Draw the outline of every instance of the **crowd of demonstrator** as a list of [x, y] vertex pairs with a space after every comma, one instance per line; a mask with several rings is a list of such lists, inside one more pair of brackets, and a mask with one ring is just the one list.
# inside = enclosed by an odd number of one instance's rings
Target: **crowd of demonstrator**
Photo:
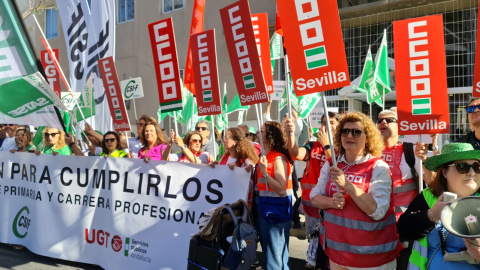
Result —
[[[211, 127], [207, 121], [199, 121], [193, 130], [181, 137], [173, 131], [165, 132], [154, 118], [144, 115], [137, 122], [138, 137], [126, 139], [124, 135], [111, 131], [102, 134], [86, 124], [82, 137], [89, 142], [89, 149], [82, 151], [73, 136], [55, 128], [45, 127], [42, 132], [43, 143], [32, 144], [34, 134], [30, 127], [7, 124], [0, 126], [0, 150], [13, 152], [33, 152], [37, 154], [96, 156], [116, 158], [139, 158], [145, 161], [160, 160], [205, 164], [213, 167], [218, 164], [244, 168], [251, 173], [249, 199], [263, 254], [263, 269], [289, 269], [289, 236], [292, 223], [296, 181], [292, 177], [295, 161], [304, 161], [308, 164], [300, 180], [301, 194], [301, 206], [305, 215], [305, 226], [310, 241], [305, 268], [324, 269], [479, 269], [480, 247], [445, 230], [440, 220], [441, 212], [448, 202], [444, 201], [444, 192], [456, 193], [457, 197], [479, 196], [480, 178], [480, 98], [472, 98], [467, 110], [471, 132], [438, 150], [437, 135], [432, 135], [432, 145], [403, 143], [399, 139], [396, 108], [382, 111], [374, 123], [368, 116], [358, 112], [352, 112], [342, 115], [329, 111], [328, 120], [334, 143], [330, 145], [325, 117], [321, 120], [323, 125], [315, 135], [310, 129], [310, 138], [302, 147], [297, 144], [297, 118], [286, 115], [282, 123], [267, 120], [257, 132], [246, 124], [228, 129], [216, 139], [210, 140]], [[463, 252], [470, 260], [451, 261], [445, 254]], [[419, 194], [418, 172], [423, 172], [425, 189]], [[263, 144], [263, 155], [259, 140], [260, 133]]]

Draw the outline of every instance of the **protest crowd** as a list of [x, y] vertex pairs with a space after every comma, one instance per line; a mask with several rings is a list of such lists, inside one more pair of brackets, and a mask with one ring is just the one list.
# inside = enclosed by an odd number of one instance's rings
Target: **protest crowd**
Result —
[[[194, 163], [213, 167], [217, 164], [244, 168], [250, 175], [249, 204], [263, 253], [263, 269], [287, 269], [290, 230], [294, 219], [294, 195], [301, 187], [300, 210], [305, 216], [305, 226], [310, 244], [306, 257], [305, 269], [428, 269], [427, 264], [436, 269], [472, 269], [477, 267], [464, 261], [444, 261], [444, 253], [464, 250], [475, 260], [480, 261], [480, 247], [455, 235], [445, 234], [439, 221], [441, 212], [448, 202], [444, 201], [444, 192], [454, 192], [459, 198], [476, 195], [480, 185], [480, 154], [476, 128], [480, 127], [480, 98], [473, 98], [467, 108], [472, 132], [445, 146], [439, 152], [436, 135], [432, 135], [432, 144], [418, 143], [403, 143], [399, 140], [396, 108], [381, 111], [374, 123], [368, 116], [358, 112], [352, 112], [342, 115], [332, 112], [327, 115], [333, 137], [333, 146], [328, 141], [326, 119], [322, 118], [322, 128], [314, 135], [310, 128], [309, 140], [302, 146], [297, 144], [295, 117], [284, 116], [283, 123], [272, 121], [267, 114], [259, 132], [252, 133], [248, 126], [232, 127], [212, 140], [210, 123], [201, 119], [193, 129], [182, 136], [162, 129], [159, 123], [150, 116], [142, 115], [137, 124], [138, 137], [129, 138], [112, 130], [103, 134], [86, 124], [83, 138], [89, 149], [83, 150], [74, 136], [56, 128], [24, 126], [3, 123], [0, 128], [0, 150], [12, 153], [27, 152], [33, 155], [73, 155], [88, 158], [128, 158], [143, 159], [146, 164], [151, 160]], [[292, 180], [294, 160], [308, 162], [301, 178]], [[267, 215], [265, 208], [269, 201], [277, 203], [276, 213]], [[425, 189], [418, 194], [418, 171], [422, 171]], [[423, 171], [416, 161], [412, 168], [406, 161], [411, 158], [421, 161]], [[261, 151], [259, 136], [263, 139], [263, 155]], [[42, 138], [41, 143], [32, 143], [35, 138]], [[332, 164], [332, 154], [336, 157], [337, 165]], [[414, 153], [415, 157], [409, 157], [407, 152]]]

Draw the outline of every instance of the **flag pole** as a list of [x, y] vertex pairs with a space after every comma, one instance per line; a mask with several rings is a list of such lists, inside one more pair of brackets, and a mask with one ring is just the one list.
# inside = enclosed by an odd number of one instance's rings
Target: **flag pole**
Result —
[[262, 138], [261, 126], [259, 114], [258, 104], [255, 104], [255, 107], [257, 116], [257, 120], [259, 136], [259, 140], [261, 147], [261, 156], [262, 156], [266, 155], [264, 153], [263, 139]]
[[215, 124], [215, 115], [211, 115], [212, 129], [213, 132], [212, 133], [213, 149], [214, 156], [213, 154], [213, 156], [216, 161], [216, 149], [215, 144], [216, 146], [216, 141]]
[[[337, 167], [337, 161], [335, 156], [335, 152], [333, 139], [331, 129], [327, 107], [326, 100], [324, 92], [321, 92], [321, 97], [323, 104], [324, 112], [324, 116], [327, 128], [327, 132], [329, 140], [330, 147], [332, 159], [333, 166]], [[340, 191], [340, 188], [336, 183], [337, 193], [341, 192]]]
[[[422, 160], [420, 159], [418, 159], [419, 165], [419, 173], [418, 171], [419, 177], [419, 183], [418, 190], [419, 188], [419, 193], [421, 193], [423, 189], [423, 171]], [[418, 135], [418, 142], [420, 143], [422, 142], [422, 138], [421, 135]]]
[[289, 70], [288, 59], [288, 55], [285, 55], [285, 77], [287, 96], [287, 105], [289, 118], [292, 119], [291, 98], [290, 97], [289, 76], [290, 72]]
[[179, 136], [177, 124], [176, 111], [172, 112], [174, 113], [174, 124], [173, 122], [174, 126], [175, 133], [178, 137]]

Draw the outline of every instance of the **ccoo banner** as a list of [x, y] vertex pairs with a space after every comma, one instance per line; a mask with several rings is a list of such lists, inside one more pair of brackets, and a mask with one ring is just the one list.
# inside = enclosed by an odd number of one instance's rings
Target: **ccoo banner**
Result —
[[282, 29], [296, 95], [297, 97], [312, 93], [324, 91], [350, 85], [349, 75], [341, 29], [339, 14], [336, 0], [314, 0], [292, 1], [283, 1], [277, 0], [277, 8], [282, 24]]
[[190, 38], [192, 49], [193, 72], [195, 84], [198, 113], [199, 116], [201, 116], [221, 114], [221, 106], [217, 64], [215, 38], [215, 31], [213, 29], [193, 35]]
[[123, 99], [122, 92], [119, 82], [114, 61], [112, 56], [99, 60], [98, 67], [99, 65], [100, 72], [106, 92], [108, 102], [113, 122], [113, 126], [116, 132], [125, 131], [130, 131], [130, 126], [128, 117]]
[[395, 51], [397, 95], [397, 106], [399, 110], [399, 135], [405, 135], [449, 133], [448, 91], [447, 87], [445, 49], [442, 14], [393, 22]]
[[148, 25], [153, 55], [153, 60], [157, 79], [157, 83], [160, 102], [160, 108], [163, 113], [182, 109], [182, 98], [179, 69], [174, 32], [172, 18], [168, 18]]
[[265, 83], [255, 39], [248, 0], [241, 0], [220, 10], [221, 18], [231, 64], [240, 101], [243, 106], [267, 102], [268, 100]]
[[248, 175], [244, 169], [238, 168], [232, 171], [226, 166], [209, 167], [204, 165], [150, 160], [146, 165], [143, 160], [69, 156], [36, 155], [25, 153], [0, 152], [0, 242], [26, 246], [32, 252], [45, 256], [99, 265], [105, 269], [186, 269], [190, 236], [198, 231], [198, 222], [203, 213], [212, 208], [246, 198], [248, 190]]

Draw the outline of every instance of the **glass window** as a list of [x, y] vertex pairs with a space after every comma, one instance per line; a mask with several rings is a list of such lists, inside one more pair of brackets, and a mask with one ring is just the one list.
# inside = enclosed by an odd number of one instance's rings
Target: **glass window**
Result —
[[118, 23], [121, 23], [134, 20], [135, 18], [135, 1], [133, 0], [117, 0], [117, 13]]
[[58, 22], [57, 18], [58, 14], [56, 9], [48, 9], [46, 12], [46, 18], [45, 22], [46, 26], [45, 25], [47, 39], [55, 38], [58, 37]]
[[162, 0], [163, 2], [163, 13], [165, 13], [184, 8], [184, 0]]

